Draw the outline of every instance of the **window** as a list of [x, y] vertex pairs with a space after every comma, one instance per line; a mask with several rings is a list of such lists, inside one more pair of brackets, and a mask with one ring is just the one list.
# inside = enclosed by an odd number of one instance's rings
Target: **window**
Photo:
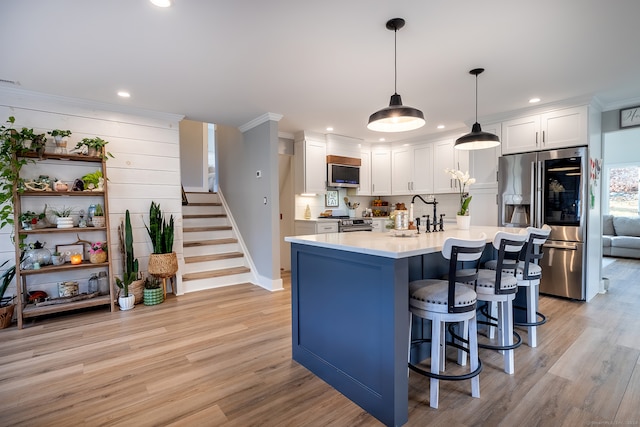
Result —
[[609, 194], [607, 202], [608, 208], [606, 213], [621, 216], [636, 216], [640, 211], [640, 203], [638, 190], [640, 179], [640, 165], [616, 165], [608, 168], [608, 184]]

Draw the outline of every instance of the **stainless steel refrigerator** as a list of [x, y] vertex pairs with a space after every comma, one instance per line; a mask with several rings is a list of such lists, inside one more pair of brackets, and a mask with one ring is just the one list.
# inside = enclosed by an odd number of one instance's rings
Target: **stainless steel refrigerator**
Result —
[[586, 261], [586, 225], [588, 186], [588, 152], [586, 147], [572, 148], [502, 156], [499, 160], [498, 183], [498, 199], [499, 225], [507, 227], [522, 227], [531, 226], [540, 227], [544, 224], [551, 226], [551, 233], [543, 248], [544, 255], [541, 261], [542, 273], [540, 293], [580, 300], [585, 300], [586, 279], [584, 266]]

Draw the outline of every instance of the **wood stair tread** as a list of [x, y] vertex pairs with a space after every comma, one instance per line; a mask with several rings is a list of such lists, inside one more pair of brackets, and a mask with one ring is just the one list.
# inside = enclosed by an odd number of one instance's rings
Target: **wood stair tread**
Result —
[[222, 239], [202, 240], [190, 242], [184, 242], [182, 247], [196, 247], [213, 245], [230, 244], [238, 243], [238, 240], [235, 238], [226, 238]]
[[221, 269], [215, 270], [206, 271], [191, 273], [187, 273], [182, 275], [182, 280], [185, 281], [202, 279], [220, 277], [238, 274], [247, 273], [251, 271], [248, 267], [234, 267], [232, 268]]
[[189, 202], [187, 206], [222, 206], [222, 203], [218, 202]]
[[214, 254], [194, 256], [184, 257], [185, 263], [193, 263], [219, 260], [237, 258], [245, 256], [240, 252], [230, 252], [226, 253]]
[[183, 228], [183, 232], [194, 232], [215, 231], [221, 231], [232, 230], [232, 226], [228, 225], [224, 226], [212, 226], [190, 227], [185, 227]]

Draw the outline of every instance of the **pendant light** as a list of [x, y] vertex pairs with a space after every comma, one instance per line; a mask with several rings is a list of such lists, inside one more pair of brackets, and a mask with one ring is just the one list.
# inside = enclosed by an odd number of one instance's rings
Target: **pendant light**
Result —
[[482, 131], [481, 127], [477, 120], [478, 90], [478, 85], [477, 83], [478, 75], [485, 71], [483, 68], [476, 68], [468, 72], [471, 74], [476, 76], [476, 94], [475, 98], [476, 102], [475, 108], [476, 114], [476, 120], [472, 127], [472, 131], [456, 140], [454, 147], [461, 150], [476, 150], [490, 148], [500, 145], [500, 142], [498, 136], [494, 134]]
[[389, 20], [386, 24], [386, 28], [394, 31], [394, 93], [390, 99], [389, 107], [381, 109], [370, 116], [367, 128], [374, 131], [383, 132], [400, 132], [414, 130], [422, 127], [425, 123], [424, 115], [420, 110], [410, 107], [402, 105], [401, 97], [397, 92], [397, 31], [405, 26], [405, 20], [401, 18], [396, 18]]

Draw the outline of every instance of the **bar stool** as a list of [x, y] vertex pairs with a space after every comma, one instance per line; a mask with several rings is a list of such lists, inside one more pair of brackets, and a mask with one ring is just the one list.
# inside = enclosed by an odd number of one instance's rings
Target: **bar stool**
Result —
[[[514, 321], [514, 326], [526, 326], [528, 330], [528, 345], [533, 348], [537, 346], [537, 327], [547, 322], [546, 318], [542, 313], [538, 312], [539, 287], [542, 271], [538, 261], [543, 257], [542, 246], [547, 240], [551, 230], [549, 226], [545, 224], [542, 228], [528, 227], [526, 230], [527, 241], [523, 249], [520, 254], [516, 274], [519, 287], [526, 287], [526, 307], [514, 306], [513, 309], [526, 310], [526, 322], [520, 322]], [[495, 270], [497, 266], [496, 260], [485, 262], [485, 268]], [[506, 271], [512, 271], [513, 267], [507, 267]]]
[[[471, 393], [473, 397], [479, 397], [480, 393], [479, 376], [482, 366], [478, 356], [476, 313], [476, 294], [471, 285], [460, 283], [461, 278], [465, 282], [473, 282], [477, 276], [478, 262], [486, 245], [486, 237], [483, 233], [479, 239], [471, 240], [448, 238], [443, 243], [442, 256], [449, 261], [449, 272], [447, 280], [429, 279], [414, 281], [409, 284], [409, 326], [410, 346], [425, 342], [431, 342], [431, 351], [430, 372], [409, 363], [410, 369], [423, 375], [430, 377], [430, 407], [438, 408], [439, 388], [439, 380], [462, 380], [471, 379]], [[445, 350], [446, 343], [452, 345], [462, 351], [468, 352], [470, 357], [470, 372], [462, 375], [442, 375], [439, 371], [444, 370]], [[467, 346], [445, 342], [445, 327], [448, 322], [464, 325], [464, 335], [468, 335]], [[411, 340], [411, 323], [414, 315], [431, 321], [431, 338]], [[472, 272], [468, 277], [457, 277], [458, 267], [464, 262], [475, 262], [475, 268], [464, 270]]]
[[[478, 301], [483, 301], [490, 304], [497, 303], [497, 319], [486, 313], [489, 321], [485, 322], [479, 320], [478, 323], [486, 324], [497, 327], [498, 333], [498, 345], [478, 343], [479, 348], [500, 350], [504, 359], [504, 371], [509, 374], [513, 374], [515, 370], [514, 357], [514, 351], [521, 343], [520, 337], [513, 329], [513, 311], [512, 304], [517, 291], [517, 281], [513, 265], [517, 264], [518, 256], [525, 244], [527, 235], [523, 234], [516, 234], [499, 231], [494, 235], [493, 245], [498, 251], [495, 269], [479, 269], [475, 287]], [[510, 270], [505, 269], [506, 266], [511, 266]], [[492, 323], [492, 320], [497, 322], [497, 325]], [[514, 335], [517, 339], [514, 344]]]

